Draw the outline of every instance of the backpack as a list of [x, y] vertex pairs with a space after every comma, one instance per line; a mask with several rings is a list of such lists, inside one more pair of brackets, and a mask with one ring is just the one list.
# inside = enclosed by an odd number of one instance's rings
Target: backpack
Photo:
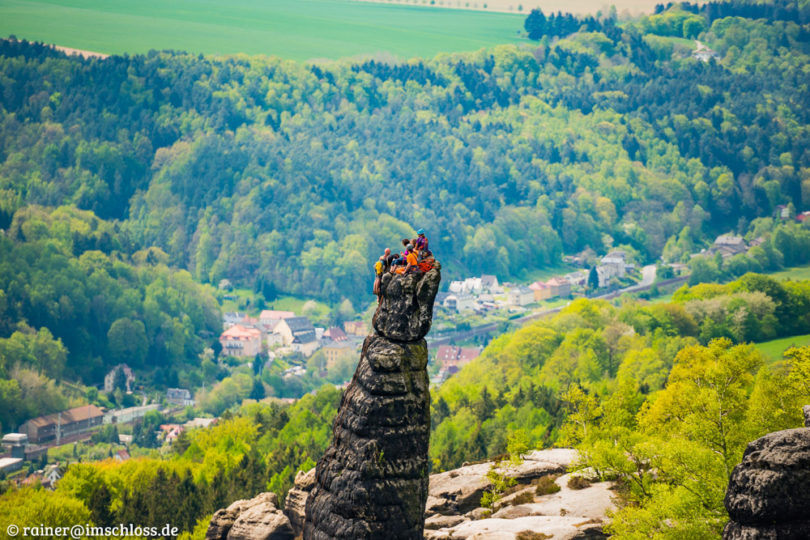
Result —
[[374, 264], [374, 268], [377, 276], [381, 276], [383, 272], [383, 263], [380, 259]]

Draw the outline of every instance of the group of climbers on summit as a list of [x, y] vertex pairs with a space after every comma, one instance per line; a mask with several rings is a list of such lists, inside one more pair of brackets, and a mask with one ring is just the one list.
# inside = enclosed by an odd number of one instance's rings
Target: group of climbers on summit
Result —
[[433, 255], [428, 246], [428, 240], [423, 229], [419, 228], [416, 239], [403, 239], [402, 243], [404, 250], [397, 255], [391, 253], [390, 248], [386, 248], [383, 254], [374, 265], [376, 277], [373, 289], [374, 294], [380, 296], [380, 284], [382, 275], [387, 272], [402, 274], [418, 272], [428, 272], [433, 266], [434, 260]]

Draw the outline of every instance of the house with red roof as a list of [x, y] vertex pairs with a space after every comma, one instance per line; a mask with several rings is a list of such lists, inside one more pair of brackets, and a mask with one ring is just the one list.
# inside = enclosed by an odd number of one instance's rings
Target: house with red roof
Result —
[[229, 356], [240, 357], [253, 357], [261, 351], [262, 335], [260, 330], [237, 324], [229, 328], [222, 333], [220, 337], [220, 342], [223, 348], [223, 353]]

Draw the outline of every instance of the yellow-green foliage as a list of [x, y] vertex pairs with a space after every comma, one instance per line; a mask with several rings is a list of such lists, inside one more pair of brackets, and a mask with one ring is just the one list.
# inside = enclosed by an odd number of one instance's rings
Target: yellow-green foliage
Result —
[[[63, 506], [65, 515], [76, 516], [75, 523], [91, 522], [102, 526], [122, 522], [138, 523], [143, 526], [162, 526], [167, 522], [179, 527], [190, 538], [200, 538], [212, 513], [238, 499], [249, 497], [269, 489], [283, 497], [291, 486], [295, 475], [300, 470], [309, 470], [327, 447], [340, 391], [330, 386], [287, 407], [263, 403], [247, 403], [234, 414], [227, 414], [210, 428], [189, 430], [182, 435], [183, 445], [175, 444], [172, 452], [163, 457], [142, 457], [120, 462], [110, 459], [93, 463], [71, 463], [54, 492], [12, 489], [0, 497], [0, 517], [5, 523], [38, 524], [33, 518], [37, 513], [29, 509], [49, 505], [55, 506], [49, 513], [45, 511], [43, 524], [60, 524], [64, 514], [56, 513], [56, 507]], [[5, 521], [6, 514], [20, 521]], [[22, 504], [29, 497], [33, 503]]]
[[3, 525], [2, 535], [6, 536], [6, 526], [12, 524], [17, 525], [21, 531], [23, 527], [36, 527], [40, 525], [54, 527], [70, 527], [77, 524], [86, 524], [90, 522], [90, 511], [81, 501], [63, 492], [54, 492], [40, 488], [27, 487], [13, 490], [0, 497], [0, 521]]
[[[468, 461], [501, 455], [508, 451], [509, 435], [523, 429], [528, 449], [553, 444], [578, 444], [588, 439], [591, 422], [611, 410], [611, 418], [623, 417], [619, 425], [634, 425], [634, 418], [642, 402], [650, 399], [684, 369], [682, 364], [670, 374], [676, 355], [683, 359], [690, 354], [699, 360], [699, 344], [707, 345], [714, 339], [724, 339], [716, 343], [742, 343], [783, 333], [806, 333], [810, 328], [810, 316], [803, 306], [810, 305], [810, 285], [806, 282], [779, 282], [763, 275], [749, 274], [727, 285], [699, 285], [678, 290], [670, 303], [654, 304], [627, 302], [617, 308], [604, 301], [576, 300], [553, 317], [541, 320], [494, 340], [481, 356], [443, 384], [433, 395], [432, 412], [433, 429], [430, 454], [435, 469], [449, 469]], [[756, 362], [760, 356], [751, 348], [739, 348], [728, 354]], [[739, 458], [739, 443], [726, 442], [737, 450], [723, 452], [724, 468]], [[799, 410], [779, 414], [782, 405], [771, 412], [778, 417], [795, 418]], [[752, 386], [757, 366], [746, 366]], [[659, 397], [663, 410], [673, 405]], [[765, 424], [765, 409], [759, 414]], [[744, 439], [748, 433], [737, 432]]]

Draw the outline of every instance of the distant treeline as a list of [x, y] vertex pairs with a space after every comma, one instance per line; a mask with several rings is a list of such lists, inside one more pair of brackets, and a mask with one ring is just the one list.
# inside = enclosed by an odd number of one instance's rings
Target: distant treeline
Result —
[[528, 37], [533, 40], [538, 40], [545, 36], [552, 37], [566, 36], [578, 31], [595, 32], [605, 33], [608, 37], [614, 40], [621, 36], [621, 30], [616, 27], [616, 18], [614, 14], [599, 18], [589, 15], [581, 18], [569, 13], [556, 12], [546, 16], [539, 7], [531, 11], [524, 23], [524, 28], [528, 33]]
[[788, 21], [803, 25], [810, 22], [810, 4], [805, 3], [801, 4], [795, 0], [771, 0], [767, 2], [718, 2], [714, 1], [701, 4], [686, 2], [670, 2], [666, 4], [657, 4], [654, 11], [656, 15], [675, 7], [697, 14], [704, 15], [710, 24], [716, 20], [727, 17], [739, 17], [751, 19], [764, 19], [772, 21]]

